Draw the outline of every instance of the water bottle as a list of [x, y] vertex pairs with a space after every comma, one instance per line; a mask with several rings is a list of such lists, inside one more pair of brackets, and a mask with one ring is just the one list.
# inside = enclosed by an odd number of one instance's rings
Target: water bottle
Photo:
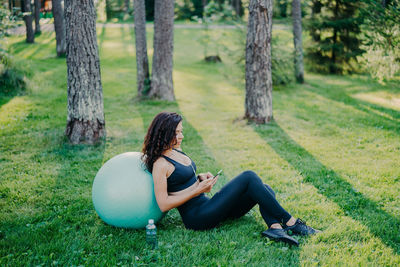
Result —
[[157, 229], [153, 219], [149, 219], [148, 221], [148, 225], [146, 227], [146, 242], [150, 245], [151, 249], [155, 249], [158, 248], [157, 235], [156, 237]]

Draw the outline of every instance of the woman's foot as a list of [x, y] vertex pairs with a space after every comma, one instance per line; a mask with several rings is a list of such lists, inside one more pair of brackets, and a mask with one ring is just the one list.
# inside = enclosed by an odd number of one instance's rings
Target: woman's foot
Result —
[[262, 231], [262, 236], [264, 236], [274, 240], [284, 242], [291, 245], [295, 245], [298, 246], [299, 244], [297, 240], [292, 237], [288, 235], [284, 229], [274, 228], [270, 228], [263, 232]]
[[294, 234], [303, 235], [310, 235], [318, 233], [320, 231], [313, 228], [307, 225], [306, 224], [305, 222], [300, 219], [297, 219], [293, 225], [286, 225], [285, 228], [286, 231], [290, 231]]

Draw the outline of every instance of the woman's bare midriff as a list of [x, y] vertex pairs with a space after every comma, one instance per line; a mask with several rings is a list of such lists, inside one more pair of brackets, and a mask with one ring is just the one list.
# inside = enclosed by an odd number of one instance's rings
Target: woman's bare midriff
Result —
[[196, 182], [192, 185], [187, 188], [184, 189], [180, 191], [172, 192], [168, 192], [168, 195], [175, 196], [186, 193], [186, 192], [194, 190], [197, 186], [198, 186], [199, 182], [197, 179]]

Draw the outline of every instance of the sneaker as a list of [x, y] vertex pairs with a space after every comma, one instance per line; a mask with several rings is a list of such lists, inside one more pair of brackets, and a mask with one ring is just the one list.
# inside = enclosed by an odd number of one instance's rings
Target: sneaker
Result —
[[264, 236], [276, 241], [279, 241], [284, 242], [291, 245], [295, 245], [298, 246], [299, 244], [297, 240], [292, 237], [288, 235], [284, 229], [278, 229], [270, 228], [263, 232], [262, 231], [262, 236]]
[[285, 226], [285, 230], [289, 233], [290, 230], [292, 232], [290, 233], [301, 235], [311, 235], [320, 232], [320, 231], [315, 229], [305, 224], [307, 223], [301, 220], [302, 219], [297, 219], [294, 225], [292, 226]]

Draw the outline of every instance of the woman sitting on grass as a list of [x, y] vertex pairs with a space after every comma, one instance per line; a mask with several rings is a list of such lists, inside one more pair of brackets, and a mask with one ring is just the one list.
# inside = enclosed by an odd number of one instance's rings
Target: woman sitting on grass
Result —
[[288, 229], [295, 234], [306, 235], [313, 234], [318, 231], [308, 226], [302, 221], [291, 216], [276, 200], [274, 191], [267, 185], [252, 171], [245, 171], [230, 181], [210, 199], [203, 193], [210, 192], [218, 179], [209, 172], [196, 175], [196, 165], [180, 148], [183, 138], [182, 118], [178, 113], [161, 112], [153, 119], [144, 141], [143, 150], [143, 159], [148, 169], [153, 174], [155, 195], [160, 209], [164, 212], [177, 207], [187, 229], [201, 230], [213, 228], [226, 219], [238, 218], [244, 215], [258, 203], [263, 220], [269, 227], [262, 235], [278, 241], [282, 241], [291, 244], [298, 245], [298, 241], [287, 234]]

